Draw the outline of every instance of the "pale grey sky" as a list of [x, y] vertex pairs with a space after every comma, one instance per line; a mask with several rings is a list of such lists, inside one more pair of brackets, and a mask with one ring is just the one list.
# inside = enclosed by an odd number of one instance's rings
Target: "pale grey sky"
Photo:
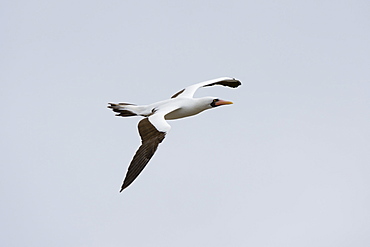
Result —
[[[322, 1], [28, 1], [2, 1], [0, 15], [1, 41], [0, 108], [2, 117], [0, 128], [1, 167], [0, 246], [68, 246], [72, 247], [129, 246], [233, 246], [370, 247], [370, 102], [370, 2], [364, 0]], [[166, 99], [185, 86], [221, 76], [229, 76], [239, 78], [244, 84], [237, 89], [219, 87], [200, 89], [196, 96], [214, 96], [234, 101], [234, 105], [217, 108], [192, 118], [170, 122], [172, 129], [145, 170], [123, 194], [118, 192], [129, 162], [140, 143], [136, 128], [139, 118], [117, 118], [106, 106], [108, 102], [125, 102], [144, 104]]]

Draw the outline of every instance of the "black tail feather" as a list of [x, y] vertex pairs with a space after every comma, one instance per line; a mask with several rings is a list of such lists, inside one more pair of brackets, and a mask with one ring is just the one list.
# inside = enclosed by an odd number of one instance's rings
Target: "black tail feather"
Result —
[[132, 105], [134, 104], [124, 103], [119, 103], [117, 104], [113, 103], [109, 103], [108, 108], [110, 108], [115, 112], [117, 113], [116, 116], [128, 117], [131, 116], [137, 116], [137, 114], [129, 110], [125, 109], [121, 109], [122, 106], [128, 105]]

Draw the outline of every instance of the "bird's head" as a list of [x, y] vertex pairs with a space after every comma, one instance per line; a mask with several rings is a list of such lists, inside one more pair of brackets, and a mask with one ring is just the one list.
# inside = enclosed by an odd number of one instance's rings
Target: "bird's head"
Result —
[[220, 98], [214, 97], [205, 97], [201, 98], [197, 98], [196, 101], [197, 102], [196, 106], [193, 107], [198, 109], [196, 110], [199, 110], [199, 112], [209, 109], [213, 109], [214, 108], [222, 105], [226, 105], [233, 104], [233, 102], [219, 99]]
[[212, 98], [212, 100], [210, 104], [211, 107], [215, 107], [223, 105], [226, 105], [233, 104], [233, 102], [229, 101], [222, 100], [217, 98]]

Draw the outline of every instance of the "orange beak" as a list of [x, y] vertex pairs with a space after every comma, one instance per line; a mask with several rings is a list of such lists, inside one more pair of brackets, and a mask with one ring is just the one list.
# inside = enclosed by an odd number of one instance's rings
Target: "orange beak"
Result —
[[229, 101], [220, 100], [216, 102], [215, 105], [220, 106], [220, 105], [224, 105], [233, 104], [233, 102]]

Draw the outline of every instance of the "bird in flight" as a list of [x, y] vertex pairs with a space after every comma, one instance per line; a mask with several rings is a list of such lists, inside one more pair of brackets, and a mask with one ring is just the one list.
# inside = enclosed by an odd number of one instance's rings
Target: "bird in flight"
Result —
[[235, 88], [241, 85], [240, 81], [234, 78], [222, 77], [188, 86], [175, 94], [169, 99], [146, 105], [137, 105], [126, 103], [109, 103], [108, 107], [117, 113], [116, 116], [126, 117], [135, 116], [140, 116], [145, 117], [138, 123], [138, 129], [141, 139], [141, 145], [135, 154], [129, 166], [120, 191], [121, 192], [131, 184], [135, 180], [145, 167], [156, 151], [158, 146], [163, 140], [171, 127], [166, 120], [170, 120], [182, 118], [195, 115], [205, 110], [215, 108], [222, 105], [234, 104], [232, 102], [219, 99], [215, 97], [211, 97], [193, 98], [194, 93], [200, 88], [205, 87], [219, 85]]

